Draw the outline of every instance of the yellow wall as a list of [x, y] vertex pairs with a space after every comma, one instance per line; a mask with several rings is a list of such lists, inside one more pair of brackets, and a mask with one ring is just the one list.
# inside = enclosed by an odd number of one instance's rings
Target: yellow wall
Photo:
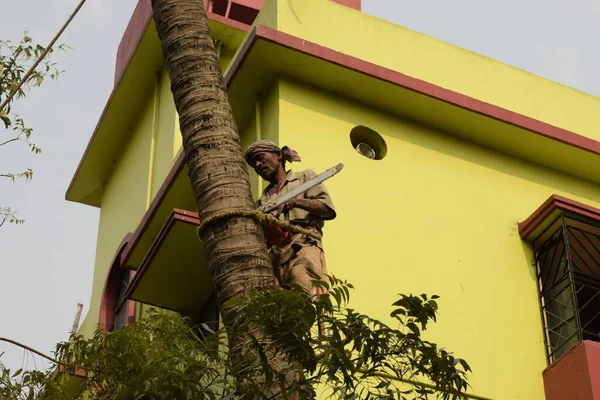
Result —
[[349, 55], [464, 94], [593, 138], [600, 141], [600, 133], [597, 128], [600, 121], [600, 99], [463, 49], [330, 1], [316, 0], [269, 0], [261, 11], [255, 25], [262, 24]]
[[151, 186], [152, 197], [154, 197], [170, 171], [177, 152], [181, 145], [181, 135], [178, 128], [179, 127], [172, 95], [170, 88], [170, 80], [166, 69], [164, 67], [158, 80], [158, 90], [156, 94], [158, 95], [157, 106], [157, 118], [154, 122], [155, 126], [154, 135], [155, 139], [152, 187]]
[[90, 305], [85, 319], [80, 330], [81, 334], [88, 335], [92, 334], [96, 327], [98, 322], [102, 293], [111, 262], [119, 245], [127, 233], [135, 230], [146, 209], [147, 201], [148, 179], [150, 160], [154, 104], [153, 99], [146, 99], [146, 104], [134, 128], [134, 132], [127, 143], [110, 179], [106, 184], [101, 206], [94, 275]]
[[[530, 248], [521, 241], [517, 229], [517, 221], [523, 220], [554, 192], [599, 207], [600, 190], [599, 186], [397, 119], [330, 95], [320, 94], [288, 81], [279, 83], [280, 105], [279, 145], [288, 145], [298, 151], [304, 161], [291, 167], [298, 169], [310, 168], [320, 172], [340, 162], [345, 164], [344, 170], [327, 184], [338, 212], [338, 219], [326, 224], [324, 241], [329, 269], [332, 273], [348, 280], [357, 287], [351, 305], [361, 311], [389, 321], [389, 306], [396, 298], [397, 293], [440, 294], [440, 318], [428, 336], [470, 362], [475, 372], [471, 381], [475, 394], [496, 399], [544, 399], [541, 371], [546, 367], [543, 334]], [[379, 132], [387, 142], [388, 150], [386, 158], [380, 161], [370, 160], [358, 154], [350, 145], [349, 132], [355, 125], [365, 125]]]
[[279, 84], [277, 81], [273, 86], [267, 93], [267, 94], [260, 98], [259, 103], [261, 134], [261, 139], [276, 141], [278, 137], [279, 131], [280, 114], [279, 111], [280, 96], [279, 91]]
[[[248, 128], [240, 135], [241, 139], [242, 151], [244, 152], [250, 144], [256, 140], [269, 140], [277, 142], [279, 131], [279, 87], [277, 81], [266, 93], [257, 100], [255, 104], [255, 118]], [[255, 196], [259, 195], [265, 187], [264, 183], [250, 167], [249, 171], [250, 175], [250, 180], [253, 186]]]

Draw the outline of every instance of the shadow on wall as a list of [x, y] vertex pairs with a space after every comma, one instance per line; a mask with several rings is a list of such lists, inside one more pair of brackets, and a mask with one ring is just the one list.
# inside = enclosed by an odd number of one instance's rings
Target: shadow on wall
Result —
[[531, 245], [524, 241], [520, 241], [523, 253], [523, 259], [528, 260], [528, 269], [530, 276], [533, 281], [537, 281], [537, 274], [534, 256], [533, 249]]

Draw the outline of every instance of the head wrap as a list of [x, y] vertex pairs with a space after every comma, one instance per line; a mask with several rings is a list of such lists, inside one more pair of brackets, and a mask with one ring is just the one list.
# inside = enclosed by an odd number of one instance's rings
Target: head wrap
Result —
[[270, 152], [274, 153], [281, 154], [283, 160], [290, 162], [301, 161], [301, 159], [297, 152], [296, 152], [287, 146], [280, 148], [274, 142], [267, 140], [260, 140], [250, 145], [246, 151], [245, 158], [248, 164], [250, 164], [251, 160], [256, 154], [264, 152]]

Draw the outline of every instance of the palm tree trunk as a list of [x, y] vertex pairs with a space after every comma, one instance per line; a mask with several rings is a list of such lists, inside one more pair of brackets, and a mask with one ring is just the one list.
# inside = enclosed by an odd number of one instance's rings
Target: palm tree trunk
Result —
[[[242, 153], [236, 124], [233, 117], [213, 40], [209, 29], [207, 16], [202, 0], [152, 0], [154, 19], [158, 32], [167, 69], [171, 79], [171, 88], [178, 113], [186, 159], [200, 217], [203, 221], [223, 211], [242, 210], [252, 210], [253, 204], [248, 174]], [[223, 321], [226, 327], [230, 326], [236, 311], [222, 308], [224, 302], [258, 289], [272, 288], [274, 284], [271, 264], [267, 251], [261, 226], [249, 218], [235, 218], [213, 222], [203, 230], [202, 236]]]

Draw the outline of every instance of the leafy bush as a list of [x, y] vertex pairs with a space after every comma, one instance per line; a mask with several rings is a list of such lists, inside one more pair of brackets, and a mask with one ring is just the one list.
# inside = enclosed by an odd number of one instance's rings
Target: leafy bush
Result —
[[[235, 327], [228, 335], [224, 331], [212, 332], [206, 324], [191, 328], [188, 319], [151, 309], [147, 317], [116, 332], [108, 333], [99, 329], [91, 339], [73, 335], [71, 341], [57, 345], [56, 355], [66, 366], [43, 373], [39, 371], [18, 371], [12, 375], [8, 369], [3, 369], [0, 384], [0, 399], [72, 399], [85, 394], [91, 399], [308, 399], [324, 396], [339, 399], [416, 399], [437, 398], [446, 400], [464, 398], [464, 391], [468, 388], [467, 375], [470, 369], [467, 363], [420, 336], [429, 324], [436, 321], [437, 297], [402, 295], [392, 306], [391, 317], [398, 321], [398, 329], [347, 307], [352, 284], [331, 277], [331, 286], [324, 282], [315, 283], [329, 292], [311, 301], [300, 289], [260, 292], [236, 302], [242, 311]], [[86, 370], [87, 376], [74, 393], [67, 388], [77, 370]]]

